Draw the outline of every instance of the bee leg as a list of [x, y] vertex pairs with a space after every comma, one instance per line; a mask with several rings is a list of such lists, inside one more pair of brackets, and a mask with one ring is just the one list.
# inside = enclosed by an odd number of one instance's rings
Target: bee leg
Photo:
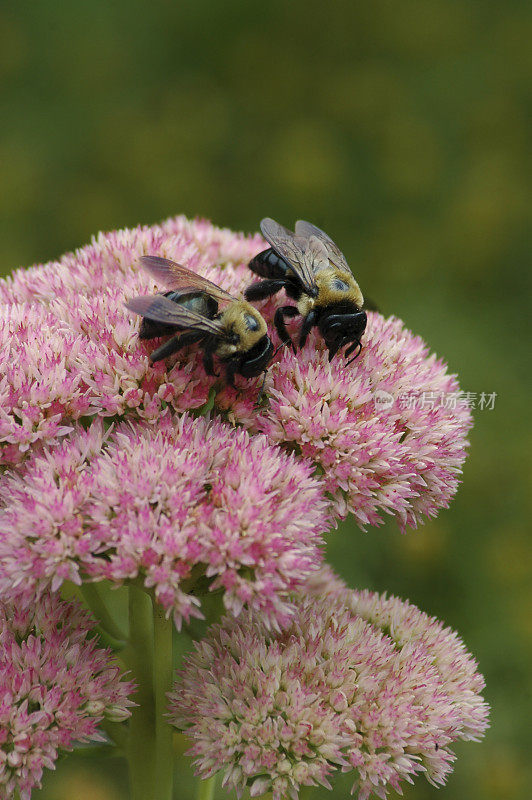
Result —
[[236, 388], [235, 387], [234, 377], [237, 370], [237, 363], [233, 361], [228, 361], [225, 365], [226, 377], [227, 382], [232, 388]]
[[329, 345], [329, 354], [328, 359], [330, 363], [344, 342], [343, 340], [339, 338]]
[[362, 349], [362, 345], [360, 341], [357, 341], [346, 350], [345, 354], [346, 360], [349, 356], [354, 350], [358, 350], [355, 354], [351, 359], [347, 361], [346, 366], [348, 366], [356, 360], [360, 354]]
[[206, 349], [203, 356], [203, 364], [206, 374], [213, 377], [218, 377], [219, 373], [216, 373], [214, 368], [213, 355], [213, 351]]
[[163, 359], [173, 354], [184, 347], [197, 342], [203, 337], [203, 334], [194, 331], [190, 331], [183, 334], [174, 336], [154, 351], [150, 356], [150, 361], [153, 363]]
[[199, 342], [204, 336], [203, 332], [189, 331], [181, 335], [181, 347], [183, 347]]
[[355, 341], [346, 349], [344, 353], [344, 357], [347, 358], [352, 354], [357, 347], [358, 347], [359, 343], [358, 341]]
[[283, 288], [285, 281], [277, 279], [268, 279], [251, 284], [245, 291], [245, 298], [249, 301], [255, 301], [264, 299], [271, 296], [279, 291]]
[[163, 359], [175, 353], [184, 346], [182, 342], [183, 336], [176, 335], [164, 343], [149, 355], [150, 361], [154, 363]]
[[296, 351], [295, 346], [288, 332], [284, 321], [285, 317], [290, 318], [297, 316], [299, 312], [295, 306], [285, 306], [277, 309], [274, 316], [274, 324], [280, 339], [285, 344], [291, 346], [295, 354]]
[[304, 318], [300, 334], [299, 345], [300, 348], [304, 347], [306, 340], [311, 329], [317, 323], [318, 319], [318, 315], [315, 309], [312, 309]]

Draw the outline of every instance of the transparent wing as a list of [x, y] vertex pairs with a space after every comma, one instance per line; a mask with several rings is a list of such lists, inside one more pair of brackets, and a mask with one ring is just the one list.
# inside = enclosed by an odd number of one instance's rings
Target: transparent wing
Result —
[[133, 298], [125, 304], [128, 309], [140, 315], [156, 322], [202, 331], [219, 336], [224, 334], [224, 329], [218, 320], [212, 320], [172, 301], [162, 295], [142, 296]]
[[352, 273], [345, 257], [338, 247], [326, 233], [311, 223], [303, 220], [297, 220], [295, 228], [296, 235], [309, 239], [314, 236], [322, 243], [327, 253], [328, 260], [341, 271]]
[[315, 236], [313, 242], [305, 237], [296, 235], [270, 218], [266, 218], [261, 221], [261, 230], [264, 236], [275, 251], [289, 263], [307, 293], [313, 296], [317, 295], [317, 285], [315, 279], [315, 274], [317, 270], [328, 264], [326, 249]]
[[218, 300], [227, 302], [234, 299], [230, 294], [214, 283], [177, 263], [165, 258], [157, 256], [144, 256], [139, 259], [145, 268], [150, 272], [158, 284], [163, 284], [167, 289], [177, 291], [183, 294], [190, 294], [198, 291], [207, 293]]

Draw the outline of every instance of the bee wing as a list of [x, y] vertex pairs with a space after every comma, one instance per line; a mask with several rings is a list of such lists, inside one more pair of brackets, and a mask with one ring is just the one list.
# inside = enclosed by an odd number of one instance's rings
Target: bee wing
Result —
[[156, 322], [202, 331], [219, 336], [224, 334], [224, 328], [218, 320], [212, 320], [190, 309], [173, 302], [163, 295], [141, 296], [133, 298], [125, 304], [128, 309], [140, 315]]
[[309, 239], [314, 236], [322, 243], [327, 253], [328, 259], [335, 267], [342, 271], [352, 273], [343, 253], [326, 233], [311, 223], [303, 220], [296, 221], [295, 231], [297, 236], [301, 236]]
[[230, 294], [212, 282], [179, 264], [163, 257], [155, 256], [144, 256], [139, 259], [145, 268], [151, 273], [157, 283], [161, 283], [168, 289], [177, 291], [183, 294], [190, 294], [198, 291], [207, 293], [218, 300], [227, 302], [234, 299]]
[[311, 295], [315, 296], [318, 290], [315, 278], [315, 273], [328, 263], [326, 250], [316, 237], [310, 240], [306, 237], [298, 236], [270, 218], [266, 218], [261, 221], [261, 230], [264, 236], [275, 251], [288, 262], [297, 276], [306, 292]]

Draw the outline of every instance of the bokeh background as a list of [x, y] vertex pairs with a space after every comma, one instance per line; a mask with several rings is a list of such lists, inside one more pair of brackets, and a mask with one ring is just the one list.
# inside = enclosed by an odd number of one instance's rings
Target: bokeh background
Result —
[[[525, 325], [530, 315], [527, 215], [531, 204], [527, 189], [527, 96], [532, 82], [530, 5], [512, 0], [467, 0], [291, 2], [103, 0], [35, 3], [22, 0], [1, 3], [0, 273], [50, 259], [87, 242], [94, 232], [156, 221], [177, 213], [206, 216], [223, 225], [252, 232], [266, 214], [289, 225], [298, 217], [310, 219], [329, 232], [344, 250], [362, 287], [386, 313], [396, 313], [450, 363], [466, 391], [497, 393], [494, 410], [478, 410], [462, 487], [450, 510], [405, 537], [391, 524], [364, 534], [347, 523], [329, 539], [329, 559], [351, 584], [397, 593], [457, 628], [481, 664], [492, 709], [492, 727], [483, 743], [460, 746], [456, 770], [445, 789], [436, 791], [422, 780], [404, 792], [410, 800], [515, 799], [530, 797], [530, 666], [532, 662], [531, 544], [527, 522], [530, 492], [530, 369]], [[46, 800], [124, 800], [126, 779], [122, 763], [66, 760], [36, 796]], [[188, 764], [182, 760], [176, 797], [187, 799], [192, 791]], [[346, 797], [350, 781], [338, 780], [334, 794], [315, 792], [312, 798]]]

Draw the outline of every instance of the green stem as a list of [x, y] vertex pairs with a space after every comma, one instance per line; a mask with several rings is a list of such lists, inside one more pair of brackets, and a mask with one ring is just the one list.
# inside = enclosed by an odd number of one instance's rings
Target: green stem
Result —
[[109, 642], [113, 647], [113, 640], [118, 645], [124, 642], [126, 638], [123, 632], [113, 619], [102, 598], [95, 583], [83, 582], [79, 589], [85, 602], [96, 618], [99, 624], [98, 627], [112, 640]]
[[173, 800], [173, 740], [172, 729], [165, 716], [167, 705], [166, 695], [171, 689], [173, 666], [173, 622], [166, 619], [163, 610], [140, 585], [129, 584], [129, 621], [130, 633], [128, 647], [122, 652], [121, 657], [132, 672], [138, 687], [135, 698], [138, 705], [134, 710], [129, 725], [128, 754], [130, 782], [130, 800]]
[[173, 776], [174, 772], [173, 755], [173, 731], [166, 717], [167, 709], [167, 694], [170, 690], [172, 684], [173, 670], [173, 621], [165, 617], [164, 609], [155, 601], [153, 607], [154, 635], [154, 672], [153, 679], [154, 683], [157, 751], [156, 755], [157, 761], [156, 772], [159, 792], [158, 797], [162, 800], [171, 800], [173, 795]]
[[157, 785], [157, 777], [155, 768], [156, 750], [156, 738], [153, 687], [153, 669], [154, 641], [151, 597], [138, 587], [130, 584], [129, 591], [129, 624], [130, 630], [129, 645], [123, 654], [133, 674], [133, 678], [138, 687], [135, 698], [138, 705], [133, 711], [129, 726], [130, 730], [128, 752], [130, 783], [130, 800], [158, 800]]
[[204, 780], [199, 780], [196, 793], [196, 800], [211, 800], [214, 796], [215, 787], [216, 783], [216, 776], [212, 776], [211, 778]]
[[216, 396], [216, 389], [213, 387], [211, 387], [207, 400], [203, 406], [196, 410], [196, 416], [207, 416], [213, 409]]

